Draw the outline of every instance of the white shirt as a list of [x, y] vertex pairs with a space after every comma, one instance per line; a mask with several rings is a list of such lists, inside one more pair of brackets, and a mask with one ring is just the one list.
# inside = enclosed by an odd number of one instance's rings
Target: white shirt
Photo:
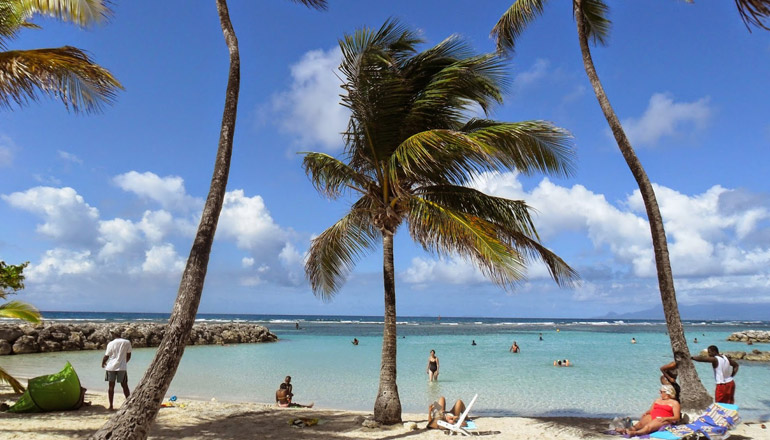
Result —
[[109, 358], [104, 368], [108, 371], [127, 371], [127, 354], [131, 352], [132, 349], [130, 341], [121, 338], [117, 338], [109, 343], [106, 349], [105, 356], [109, 356]]
[[718, 366], [714, 368], [714, 372], [715, 382], [718, 384], [730, 383], [729, 382], [733, 381], [732, 374], [733, 369], [726, 357], [722, 355], [719, 355], [715, 357], [718, 362]]

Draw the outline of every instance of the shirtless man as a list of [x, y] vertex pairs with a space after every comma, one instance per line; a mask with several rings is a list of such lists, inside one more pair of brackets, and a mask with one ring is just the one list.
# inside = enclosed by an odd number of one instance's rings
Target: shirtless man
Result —
[[307, 405], [302, 405], [297, 403], [293, 403], [292, 400], [293, 395], [291, 392], [291, 385], [287, 382], [290, 382], [290, 376], [287, 376], [287, 378], [284, 382], [280, 384], [279, 388], [275, 394], [276, 404], [280, 407], [294, 407], [313, 408], [314, 403]]

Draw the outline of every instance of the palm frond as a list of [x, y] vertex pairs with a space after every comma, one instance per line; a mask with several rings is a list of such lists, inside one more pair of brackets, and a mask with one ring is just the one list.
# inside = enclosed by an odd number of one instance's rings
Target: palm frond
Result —
[[516, 40], [523, 32], [527, 25], [533, 21], [542, 14], [544, 5], [546, 0], [516, 0], [504, 13], [496, 24], [491, 32], [491, 36], [495, 39], [498, 52], [502, 54], [506, 53], [510, 54], [514, 53]]
[[475, 119], [470, 121], [460, 131], [442, 130], [431, 130], [419, 133], [405, 140], [391, 156], [391, 179], [395, 180], [402, 177], [413, 180], [427, 180], [437, 183], [465, 184], [476, 173], [483, 171], [496, 171], [515, 169], [524, 174], [539, 172], [561, 176], [569, 176], [573, 171], [574, 151], [569, 133], [544, 121], [530, 121], [511, 123], [504, 123], [486, 120]]
[[420, 197], [412, 197], [409, 201], [408, 220], [410, 236], [428, 252], [441, 256], [456, 254], [471, 259], [489, 279], [504, 288], [512, 288], [525, 277], [525, 266], [521, 257], [495, 234], [495, 229], [489, 223], [479, 218], [447, 207]]
[[29, 322], [38, 323], [41, 321], [41, 314], [34, 306], [20, 301], [11, 301], [0, 305], [0, 317], [21, 319]]
[[325, 10], [329, 7], [326, 0], [290, 0], [295, 3], [299, 3], [304, 5], [308, 7], [314, 8], [318, 10]]
[[15, 393], [20, 394], [24, 392], [25, 390], [24, 386], [16, 379], [8, 373], [0, 366], [0, 383], [4, 382], [9, 384], [12, 388]]
[[540, 243], [530, 213], [530, 209], [524, 202], [489, 196], [473, 189], [454, 186], [439, 186], [425, 189], [410, 201], [410, 213], [409, 224], [412, 237], [427, 250], [440, 255], [449, 250], [470, 257], [489, 278], [501, 286], [509, 288], [524, 277], [523, 269], [532, 261], [539, 260], [545, 264], [556, 283], [561, 286], [571, 286], [579, 277], [576, 271], [560, 258]]
[[491, 196], [472, 188], [454, 185], [423, 186], [414, 192], [417, 196], [456, 212], [462, 212], [471, 216], [481, 218], [493, 224], [502, 224], [523, 234], [537, 238], [537, 233], [530, 214], [532, 209], [522, 200], [515, 200], [499, 197]]
[[770, 30], [770, 0], [735, 0], [736, 5], [747, 28], [751, 31], [750, 24], [766, 30]]
[[26, 15], [30, 16], [36, 14], [44, 15], [55, 18], [62, 21], [72, 22], [82, 27], [88, 26], [95, 23], [99, 23], [111, 15], [111, 11], [109, 7], [110, 2], [107, 0], [16, 0]]
[[[611, 21], [607, 18], [609, 15], [609, 9], [603, 0], [582, 0], [582, 11], [586, 28], [586, 34], [588, 38], [593, 40], [594, 44], [607, 45], [611, 26]], [[573, 11], [575, 14], [579, 13], [578, 9], [578, 3], [573, 0]]]
[[305, 271], [315, 295], [329, 301], [341, 287], [347, 276], [358, 261], [376, 245], [379, 234], [372, 226], [369, 213], [362, 209], [353, 208], [348, 214], [318, 236], [312, 240], [305, 265]]
[[404, 129], [409, 135], [426, 127], [456, 129], [461, 126], [467, 112], [474, 105], [479, 105], [486, 114], [494, 104], [502, 103], [502, 96], [508, 86], [507, 73], [503, 60], [493, 53], [456, 59], [434, 71], [428, 66], [419, 66], [429, 80], [424, 84], [416, 84], [414, 89], [419, 90], [411, 106], [404, 125]]
[[62, 100], [66, 107], [76, 112], [98, 113], [105, 103], [111, 104], [114, 100], [117, 90], [123, 88], [110, 72], [96, 64], [82, 50], [69, 46], [59, 48], [0, 52], [0, 106], [10, 108], [14, 103], [21, 106], [37, 99], [39, 92]]
[[310, 178], [313, 185], [318, 192], [331, 199], [335, 199], [341, 196], [346, 189], [352, 189], [365, 193], [370, 182], [365, 175], [360, 174], [343, 162], [327, 154], [312, 152], [304, 152], [303, 166], [305, 172]]

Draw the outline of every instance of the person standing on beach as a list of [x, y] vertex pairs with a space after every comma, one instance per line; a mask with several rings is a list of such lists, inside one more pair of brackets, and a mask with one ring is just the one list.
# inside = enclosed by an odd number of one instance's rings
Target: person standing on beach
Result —
[[439, 359], [435, 354], [435, 350], [431, 350], [430, 353], [427, 366], [426, 371], [429, 377], [429, 381], [437, 381], [439, 373]]
[[132, 348], [129, 340], [121, 338], [116, 338], [108, 344], [101, 365], [106, 371], [104, 380], [109, 382], [108, 389], [109, 410], [113, 410], [113, 403], [115, 383], [117, 380], [121, 385], [125, 398], [129, 398], [130, 392], [128, 387], [127, 364], [131, 358], [131, 354]]
[[700, 362], [708, 362], [712, 364], [716, 384], [715, 397], [715, 402], [722, 403], [734, 404], [735, 385], [734, 378], [738, 371], [739, 367], [738, 363], [724, 355], [720, 354], [717, 346], [713, 345], [708, 347], [706, 356], [691, 356], [692, 360]]

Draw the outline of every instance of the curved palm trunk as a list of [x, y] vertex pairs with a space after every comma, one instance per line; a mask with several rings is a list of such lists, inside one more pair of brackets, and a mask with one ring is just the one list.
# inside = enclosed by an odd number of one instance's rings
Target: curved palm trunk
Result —
[[678, 364], [679, 378], [681, 385], [681, 401], [683, 410], [701, 410], [712, 402], [711, 396], [707, 393], [700, 380], [691, 359], [679, 313], [663, 222], [653, 188], [645, 171], [634, 151], [606, 95], [596, 72], [590, 53], [582, 11], [582, 0], [576, 0], [577, 7], [575, 16], [584, 66], [597, 98], [618, 145], [639, 187], [645, 206], [650, 226], [662, 304], [673, 353]]
[[91, 438], [96, 439], [145, 439], [181, 360], [199, 305], [211, 249], [226, 190], [230, 165], [236, 117], [240, 77], [240, 64], [237, 40], [230, 21], [226, 0], [216, 0], [223, 33], [230, 53], [230, 67], [220, 136], [213, 176], [197, 233], [180, 284], [177, 298], [169, 322], [169, 326], [153, 360], [136, 388], [118, 412]]
[[396, 301], [393, 244], [393, 233], [383, 230], [383, 266], [385, 311], [384, 316], [384, 325], [379, 388], [374, 408], [374, 420], [380, 423], [387, 424], [400, 423], [402, 410], [397, 388], [396, 375], [397, 336], [396, 325]]

